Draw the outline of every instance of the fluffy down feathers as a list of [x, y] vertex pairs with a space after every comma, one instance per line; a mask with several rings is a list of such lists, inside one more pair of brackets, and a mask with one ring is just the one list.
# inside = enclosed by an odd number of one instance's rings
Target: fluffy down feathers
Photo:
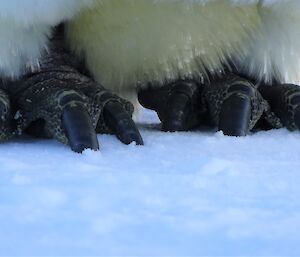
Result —
[[26, 27], [21, 26], [15, 22], [11, 22], [0, 20], [0, 78], [5, 79], [9, 78], [12, 79], [16, 78], [21, 75], [27, 70], [34, 70], [39, 68], [38, 61], [43, 51], [46, 50], [48, 37], [50, 34], [50, 26], [42, 25], [38, 25]]
[[149, 82], [161, 86], [164, 82], [189, 77], [195, 77], [201, 79], [206, 76], [207, 72], [219, 72], [226, 63], [226, 59], [234, 53], [241, 58], [246, 54], [244, 50], [245, 41], [249, 40], [250, 35], [259, 25], [259, 18], [256, 8], [255, 1], [203, 0], [159, 0], [96, 0], [96, 5], [90, 10], [84, 12], [68, 25], [67, 36], [70, 47], [80, 56], [85, 59], [88, 67], [97, 80], [109, 88], [118, 92], [138, 86], [145, 86]]
[[0, 0], [0, 20], [7, 20], [11, 21], [13, 20], [25, 26], [43, 23], [43, 24], [54, 25], [63, 20], [71, 18], [72, 16], [82, 8], [91, 5], [93, 2], [93, 0], [7, 0]]
[[42, 53], [47, 47], [47, 41], [51, 31], [51, 27], [71, 17], [82, 8], [91, 4], [92, 0], [11, 0], [7, 1], [3, 0], [0, 3], [0, 78], [15, 78], [19, 76], [29, 69], [33, 70], [38, 69], [38, 61]]
[[244, 73], [258, 80], [270, 83], [274, 80], [285, 83], [300, 83], [300, 0], [262, 0], [258, 5], [258, 9], [262, 25], [261, 30], [257, 33], [254, 41], [251, 41], [247, 58], [238, 61], [236, 66]]

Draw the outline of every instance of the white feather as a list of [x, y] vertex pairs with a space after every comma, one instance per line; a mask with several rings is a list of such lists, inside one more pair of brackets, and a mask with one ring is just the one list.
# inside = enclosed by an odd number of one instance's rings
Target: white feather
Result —
[[85, 6], [89, 6], [92, 0], [7, 0], [0, 0], [0, 78], [15, 78], [19, 76], [29, 69], [34, 70], [38, 69], [39, 65], [39, 59], [43, 51], [47, 50], [47, 44], [51, 31], [51, 27], [69, 18]]
[[259, 33], [257, 33], [255, 40], [251, 42], [247, 58], [237, 61], [237, 67], [242, 71], [250, 75], [258, 80], [261, 80], [271, 84], [273, 80], [276, 80], [285, 83], [300, 83], [300, 0], [263, 0], [258, 6], [262, 27]]
[[43, 25], [39, 25], [27, 27], [19, 26], [19, 24], [9, 22], [0, 21], [0, 78], [16, 78], [22, 74], [27, 70], [34, 70], [38, 69], [39, 65], [39, 59], [43, 51], [46, 50], [48, 38], [50, 34], [50, 27]]

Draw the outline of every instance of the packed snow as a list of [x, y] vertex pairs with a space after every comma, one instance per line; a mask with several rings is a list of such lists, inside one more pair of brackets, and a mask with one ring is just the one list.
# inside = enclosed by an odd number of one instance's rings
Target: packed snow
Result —
[[202, 129], [198, 131], [177, 133], [163, 133], [159, 131], [159, 123], [154, 113], [145, 111], [139, 124], [146, 146], [123, 145], [112, 135], [99, 135], [101, 152], [86, 151], [81, 155], [73, 153], [65, 146], [51, 140], [40, 140], [24, 138], [1, 144], [0, 151], [0, 256], [94, 256], [98, 255], [131, 256], [145, 256], [254, 255], [283, 256], [300, 255], [300, 132], [289, 132], [284, 129], [256, 133], [244, 138], [225, 137], [219, 132]]

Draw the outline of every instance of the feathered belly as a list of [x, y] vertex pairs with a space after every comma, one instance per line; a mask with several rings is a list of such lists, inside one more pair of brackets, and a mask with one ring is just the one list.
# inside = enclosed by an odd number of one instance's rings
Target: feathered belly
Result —
[[235, 53], [239, 56], [244, 56], [244, 43], [256, 28], [259, 22], [255, 5], [235, 6], [226, 0], [220, 0], [202, 1], [176, 1], [164, 0], [160, 1], [148, 0], [97, 0], [97, 4], [94, 8], [79, 15], [67, 28], [67, 38], [71, 48], [86, 61], [88, 67], [97, 80], [107, 87], [116, 91], [121, 89], [147, 85], [148, 81], [160, 86], [167, 81], [190, 77], [201, 79], [209, 72], [213, 73], [221, 70], [228, 57]]

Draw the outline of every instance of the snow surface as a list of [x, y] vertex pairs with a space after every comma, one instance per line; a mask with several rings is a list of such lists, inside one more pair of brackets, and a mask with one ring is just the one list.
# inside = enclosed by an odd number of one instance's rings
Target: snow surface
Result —
[[54, 141], [44, 140], [20, 139], [0, 145], [0, 255], [5, 256], [75, 256], [106, 255], [149, 256], [242, 255], [295, 256], [300, 254], [300, 133], [277, 130], [257, 133], [244, 138], [230, 138], [218, 133], [203, 131], [183, 133], [163, 133], [158, 131], [159, 125], [156, 116], [150, 112], [145, 112], [140, 127], [146, 144], [144, 147], [132, 145], [128, 146], [122, 145], [114, 136], [100, 134], [101, 152], [86, 151], [83, 155], [74, 154], [66, 147]]

